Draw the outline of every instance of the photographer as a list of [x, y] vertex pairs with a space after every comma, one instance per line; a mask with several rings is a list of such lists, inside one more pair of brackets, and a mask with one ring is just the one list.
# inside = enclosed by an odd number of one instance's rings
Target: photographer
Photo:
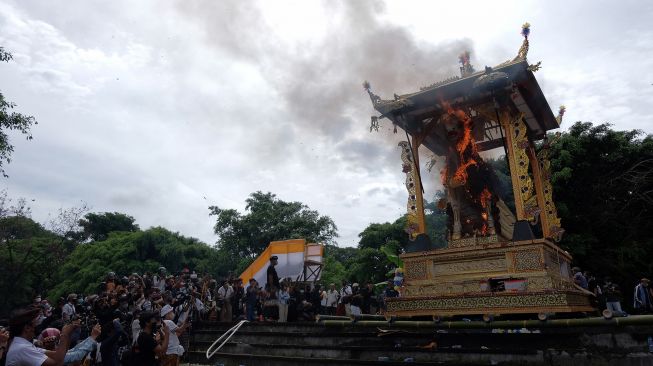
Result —
[[65, 325], [61, 333], [59, 345], [55, 350], [51, 351], [35, 347], [32, 342], [35, 337], [36, 323], [40, 310], [32, 308], [25, 308], [14, 311], [10, 320], [10, 326], [11, 342], [7, 353], [6, 362], [6, 366], [56, 366], [63, 365], [65, 356], [70, 342], [70, 336], [80, 325], [75, 322]]
[[141, 332], [137, 340], [132, 357], [132, 364], [142, 366], [155, 366], [159, 365], [155, 357], [157, 354], [160, 358], [164, 356], [168, 348], [170, 333], [168, 327], [162, 327], [162, 337], [160, 330], [160, 324], [157, 313], [151, 312], [143, 312], [140, 317]]
[[[97, 345], [97, 339], [101, 332], [101, 326], [97, 323], [93, 328], [89, 337], [79, 343], [73, 348], [67, 351], [63, 361], [63, 365], [76, 364], [82, 361]], [[39, 335], [38, 340], [42, 345], [45, 350], [54, 351], [60, 339], [60, 331], [55, 328], [47, 328]]]
[[72, 293], [68, 295], [67, 299], [67, 303], [63, 306], [62, 311], [62, 318], [64, 322], [69, 322], [76, 313], [77, 311], [76, 312], [77, 295], [73, 293]]
[[105, 324], [103, 328], [107, 330], [103, 335], [100, 346], [100, 354], [102, 358], [102, 366], [119, 366], [120, 364], [118, 349], [120, 345], [120, 340], [126, 338], [126, 335], [123, 330], [120, 320], [117, 318], [110, 323]]

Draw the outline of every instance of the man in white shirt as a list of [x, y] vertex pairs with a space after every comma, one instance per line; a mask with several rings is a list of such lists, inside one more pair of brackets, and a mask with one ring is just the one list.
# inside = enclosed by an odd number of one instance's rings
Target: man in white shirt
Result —
[[77, 295], [73, 293], [72, 293], [68, 295], [67, 299], [67, 303], [63, 306], [62, 313], [62, 318], [64, 322], [69, 322], [76, 314], [75, 304], [77, 303]]
[[228, 281], [224, 281], [223, 285], [218, 289], [217, 296], [218, 300], [221, 304], [220, 319], [221, 322], [232, 322], [232, 300], [234, 293], [233, 288], [229, 285]]
[[353, 292], [351, 286], [348, 285], [346, 280], [342, 280], [342, 287], [340, 291], [340, 296], [339, 303], [344, 303], [345, 310], [346, 314], [346, 316], [350, 316], [351, 314], [351, 305], [350, 303]]
[[335, 315], [337, 305], [339, 301], [340, 295], [338, 291], [336, 290], [335, 285], [334, 283], [331, 283], [327, 292], [326, 310], [328, 315]]
[[158, 288], [161, 293], [165, 292], [166, 286], [166, 273], [167, 271], [165, 267], [160, 267], [159, 269], [159, 273], [153, 277], [153, 287]]
[[188, 327], [189, 324], [184, 321], [179, 327], [173, 320], [175, 315], [172, 306], [166, 304], [161, 310], [161, 317], [163, 318], [164, 325], [169, 329], [169, 340], [166, 354], [162, 359], [161, 366], [179, 366], [179, 358], [184, 354], [184, 348], [180, 343], [179, 336], [183, 334]]
[[63, 365], [64, 359], [69, 345], [71, 332], [79, 328], [79, 323], [75, 322], [64, 326], [60, 336], [59, 346], [53, 351], [48, 351], [42, 348], [36, 348], [31, 341], [35, 338], [39, 309], [28, 308], [18, 310], [13, 313], [10, 322], [10, 332], [13, 338], [7, 353], [6, 362], [6, 366], [58, 366]]

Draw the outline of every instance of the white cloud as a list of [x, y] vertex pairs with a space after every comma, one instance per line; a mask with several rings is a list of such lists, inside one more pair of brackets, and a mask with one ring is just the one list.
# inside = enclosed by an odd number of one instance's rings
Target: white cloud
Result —
[[[648, 105], [653, 95], [653, 80], [646, 79], [652, 65], [653, 35], [646, 22], [653, 16], [651, 5], [635, 2], [574, 4], [525, 1], [497, 4], [485, 2], [469, 4], [422, 2], [331, 2], [291, 1], [162, 3], [154, 1], [96, 3], [11, 1], [0, 4], [0, 43], [15, 54], [15, 62], [1, 65], [2, 92], [23, 111], [38, 118], [33, 141], [14, 140], [16, 151], [5, 182], [11, 194], [35, 198], [34, 215], [37, 219], [84, 199], [97, 211], [123, 211], [135, 216], [140, 226], [162, 225], [209, 242], [215, 241], [207, 208], [211, 204], [243, 210], [246, 196], [256, 190], [276, 192], [282, 200], [301, 201], [336, 220], [343, 245], [356, 245], [358, 233], [370, 222], [392, 221], [405, 211], [405, 188], [397, 144], [402, 135], [393, 135], [385, 124], [381, 133], [368, 134], [369, 117], [373, 110], [360, 84], [366, 78], [381, 96], [414, 91], [457, 71], [457, 53], [468, 48], [477, 67], [492, 65], [513, 57], [520, 44], [519, 27], [524, 20], [533, 23], [530, 59], [543, 61], [543, 69], [536, 74], [552, 107], [567, 104], [566, 127], [574, 120], [611, 121], [618, 128], [640, 128], [653, 133]], [[438, 169], [423, 176], [428, 195], [438, 188]]]

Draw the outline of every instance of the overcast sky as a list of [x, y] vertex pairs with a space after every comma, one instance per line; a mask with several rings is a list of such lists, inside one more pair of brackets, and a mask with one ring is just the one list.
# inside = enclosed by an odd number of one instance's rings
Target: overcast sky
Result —
[[[612, 122], [617, 129], [641, 129], [652, 134], [653, 68], [653, 1], [469, 1], [463, 2], [405, 1], [388, 2], [356, 1], [52, 1], [0, 0], [0, 44], [14, 54], [14, 62], [0, 65], [0, 89], [6, 98], [18, 104], [18, 111], [36, 116], [32, 142], [14, 136], [15, 152], [2, 185], [14, 197], [32, 198], [33, 218], [43, 222], [60, 209], [86, 202], [96, 211], [120, 211], [134, 216], [143, 229], [157, 224], [213, 244], [216, 240], [207, 207], [212, 205], [243, 210], [245, 197], [257, 190], [274, 192], [283, 200], [300, 201], [334, 219], [340, 231], [339, 245], [357, 245], [357, 234], [371, 222], [393, 221], [405, 211], [406, 196], [398, 146], [401, 136], [392, 134], [386, 121], [380, 133], [368, 133], [372, 106], [360, 83], [369, 79], [375, 92], [383, 97], [410, 92], [457, 73], [457, 54], [468, 50], [477, 69], [513, 58], [521, 44], [520, 27], [526, 20], [532, 24], [530, 62], [542, 61], [542, 69], [535, 74], [554, 112], [561, 103], [568, 107], [562, 129], [577, 121]], [[437, 179], [435, 172], [424, 177], [432, 195]]]

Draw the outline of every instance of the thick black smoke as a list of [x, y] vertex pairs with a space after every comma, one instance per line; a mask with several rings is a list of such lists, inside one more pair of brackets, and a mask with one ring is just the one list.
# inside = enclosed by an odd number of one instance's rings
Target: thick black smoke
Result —
[[[274, 30], [266, 24], [265, 17], [253, 2], [233, 1], [180, 2], [178, 9], [204, 29], [206, 44], [262, 68], [263, 74], [283, 99], [285, 109], [289, 114], [286, 121], [297, 132], [293, 135], [296, 140], [321, 140], [334, 145], [336, 154], [349, 161], [359, 159], [368, 161], [376, 155], [398, 157], [399, 153], [395, 145], [378, 135], [368, 133], [370, 117], [374, 112], [369, 99], [361, 86], [363, 80], [369, 80], [374, 91], [383, 97], [391, 98], [393, 94], [413, 92], [424, 86], [456, 74], [458, 54], [466, 50], [472, 51], [470, 40], [449, 41], [433, 44], [415, 39], [408, 29], [381, 21], [385, 8], [381, 1], [329, 1], [324, 4], [324, 16], [339, 20], [328, 32], [328, 36], [297, 49], [289, 49], [275, 38]], [[288, 17], [302, 17], [288, 8]], [[385, 119], [384, 133], [388, 134], [389, 122]], [[256, 101], [255, 105], [263, 107], [264, 101]], [[434, 21], [440, 15], [434, 14]]]

